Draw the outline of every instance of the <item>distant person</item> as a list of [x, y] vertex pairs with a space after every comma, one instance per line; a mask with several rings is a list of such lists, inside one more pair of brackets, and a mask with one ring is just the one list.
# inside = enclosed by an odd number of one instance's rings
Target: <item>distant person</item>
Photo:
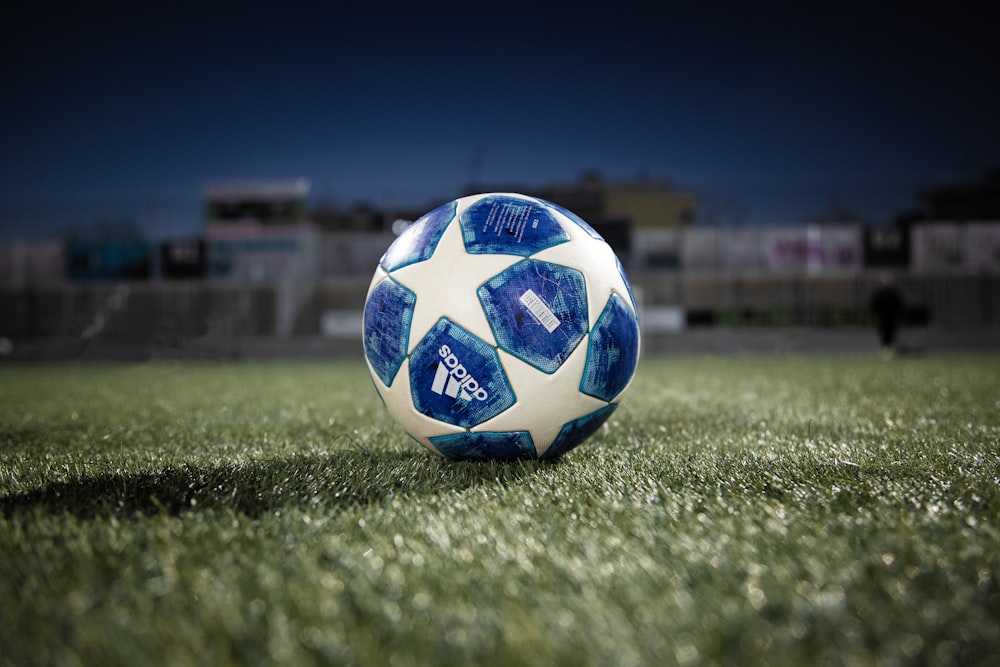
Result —
[[884, 355], [891, 356], [896, 352], [896, 342], [904, 311], [904, 303], [902, 294], [891, 274], [886, 274], [880, 277], [879, 282], [871, 297], [870, 310], [875, 320], [880, 344]]

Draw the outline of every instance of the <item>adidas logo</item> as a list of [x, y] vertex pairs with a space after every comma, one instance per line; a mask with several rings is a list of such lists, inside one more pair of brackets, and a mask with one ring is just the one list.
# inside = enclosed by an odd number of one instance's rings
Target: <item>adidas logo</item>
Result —
[[431, 388], [434, 393], [468, 401], [474, 399], [484, 401], [488, 399], [489, 394], [459, 361], [448, 345], [441, 345], [439, 352], [441, 360], [438, 364], [434, 379]]

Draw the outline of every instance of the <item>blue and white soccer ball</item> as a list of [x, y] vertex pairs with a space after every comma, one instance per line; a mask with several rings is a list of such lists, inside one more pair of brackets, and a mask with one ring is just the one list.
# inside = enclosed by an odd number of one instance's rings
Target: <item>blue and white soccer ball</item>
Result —
[[418, 219], [397, 238], [382, 257], [369, 288], [364, 311], [364, 351], [373, 382], [388, 411], [409, 435], [432, 451], [453, 459], [553, 459], [567, 453], [595, 432], [614, 413], [636, 370], [640, 343], [636, 304], [620, 261], [599, 234], [578, 216], [551, 202], [513, 193], [490, 193], [464, 197], [442, 205]]

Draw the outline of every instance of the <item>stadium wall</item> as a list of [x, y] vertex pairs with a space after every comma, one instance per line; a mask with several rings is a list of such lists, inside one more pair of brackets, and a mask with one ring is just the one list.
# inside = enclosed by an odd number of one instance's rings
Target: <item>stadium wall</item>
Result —
[[[56, 358], [78, 355], [118, 358], [185, 357], [235, 357], [245, 355], [250, 343], [268, 341], [285, 353], [303, 350], [319, 354], [357, 353], [361, 335], [361, 314], [369, 278], [343, 277], [295, 286], [301, 293], [291, 293], [284, 284], [245, 286], [198, 281], [168, 281], [89, 285], [62, 285], [0, 289], [0, 338], [9, 341], [0, 350], [13, 346], [19, 357]], [[833, 332], [863, 331], [872, 326], [867, 304], [879, 277], [878, 273], [808, 275], [762, 272], [737, 274], [640, 271], [630, 275], [640, 307], [640, 320], [647, 338], [668, 337], [684, 331], [809, 329]], [[946, 332], [971, 333], [1000, 342], [1000, 274], [939, 274], [903, 274], [897, 279], [907, 303], [907, 327]]]
[[[629, 271], [701, 272], [798, 274], [859, 273], [878, 268], [922, 273], [1000, 273], [1000, 222], [952, 223], [920, 222], [908, 227], [879, 228], [856, 225], [817, 225], [737, 227], [631, 228], [621, 257]], [[157, 243], [129, 240], [129, 248], [145, 243], [150, 267], [141, 277], [152, 281], [203, 278], [240, 284], [265, 284], [282, 280], [311, 281], [340, 277], [367, 276], [395, 237], [391, 232], [320, 232], [309, 225], [269, 228], [231, 224], [210, 226], [203, 238], [174, 239]], [[0, 286], [13, 287], [62, 282], [135, 281], [137, 274], [123, 270], [121, 241], [110, 240], [82, 243], [78, 241], [0, 244]]]
[[[0, 246], [0, 338], [23, 350], [25, 342], [39, 343], [39, 349], [118, 347], [140, 355], [201, 352], [208, 356], [231, 356], [249, 340], [285, 341], [281, 345], [316, 344], [318, 350], [355, 348], [361, 329], [361, 310], [373, 268], [394, 237], [389, 233], [320, 233], [302, 227], [257, 234], [227, 233], [163, 244], [149, 254], [157, 269], [150, 279], [133, 280], [107, 272], [116, 264], [85, 265], [85, 278], [73, 279], [82, 264], [70, 262], [64, 245], [52, 243]], [[1000, 340], [1000, 223], [960, 224], [922, 223], [890, 241], [859, 226], [837, 225], [791, 227], [651, 229], [638, 227], [625, 262], [642, 308], [646, 335], [670, 335], [685, 330], [809, 327], [841, 332], [870, 326], [868, 300], [882, 273], [891, 269], [905, 296], [909, 326], [946, 331], [977, 331]]]

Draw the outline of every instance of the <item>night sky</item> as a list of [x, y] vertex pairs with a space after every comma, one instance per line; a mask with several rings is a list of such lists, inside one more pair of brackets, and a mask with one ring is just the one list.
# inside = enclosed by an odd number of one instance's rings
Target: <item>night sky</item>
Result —
[[206, 183], [223, 180], [309, 177], [315, 200], [345, 206], [364, 199], [380, 206], [423, 206], [452, 198], [473, 179], [486, 188], [573, 182], [590, 169], [609, 179], [661, 178], [697, 195], [699, 221], [718, 224], [796, 223], [838, 211], [880, 224], [918, 203], [919, 189], [977, 177], [988, 167], [1000, 165], [1000, 14], [985, 3], [781, 3], [703, 2], [680, 5], [617, 2], [586, 8], [515, 2], [472, 8], [473, 3], [362, 3], [355, 7], [285, 1], [270, 4], [172, 2], [154, 10], [137, 3], [44, 4], [3, 9], [0, 24], [4, 100], [0, 109], [0, 234], [6, 238], [54, 232], [107, 217], [134, 216], [148, 233], [161, 236], [201, 229], [200, 202]]

